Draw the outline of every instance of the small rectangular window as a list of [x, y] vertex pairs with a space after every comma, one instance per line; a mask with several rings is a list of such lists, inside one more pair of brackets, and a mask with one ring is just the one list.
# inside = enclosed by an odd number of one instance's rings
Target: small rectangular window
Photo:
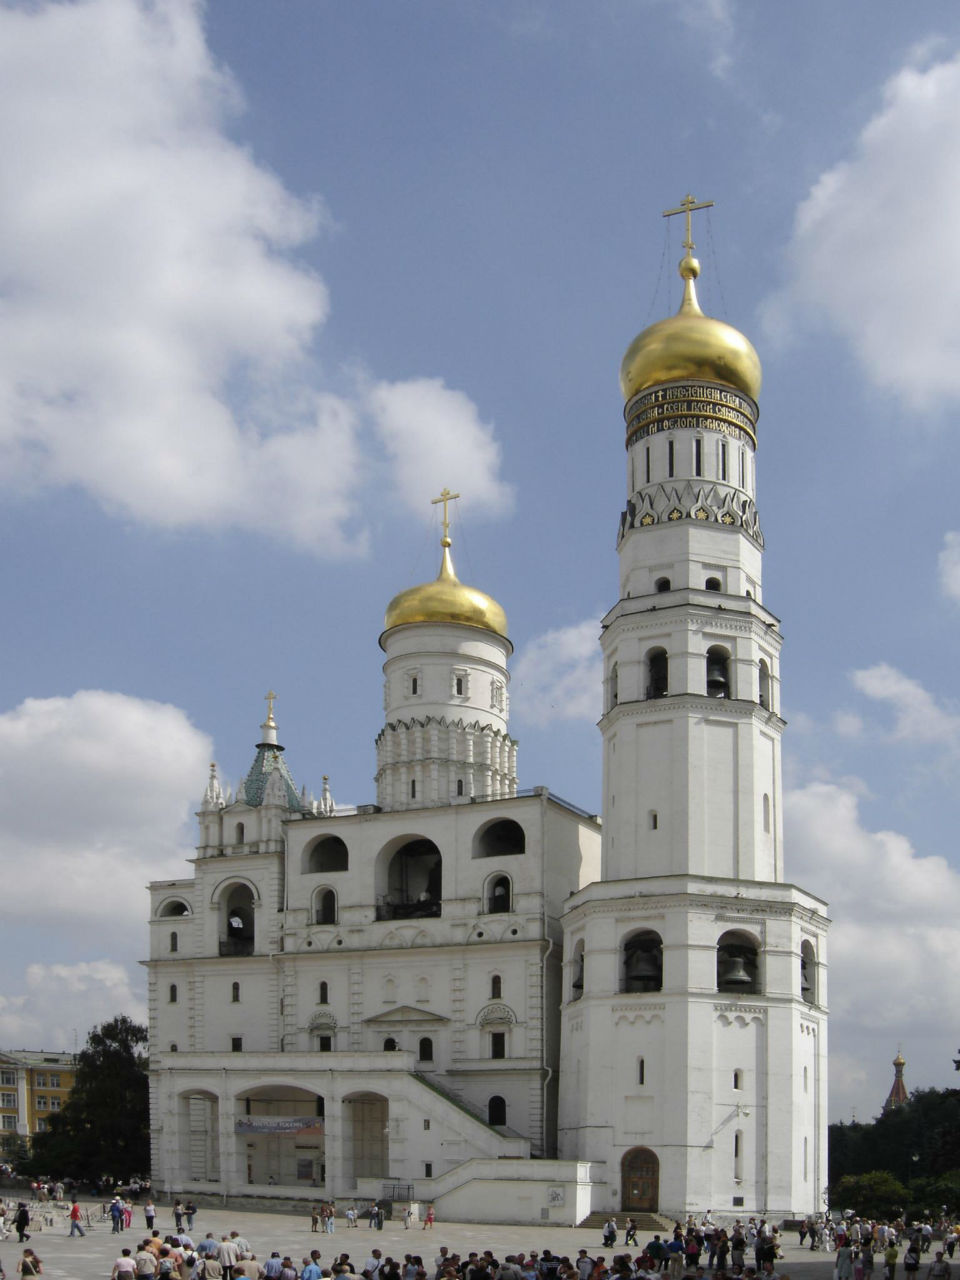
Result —
[[414, 676], [411, 679], [411, 694], [416, 695], [418, 692], [418, 677]]
[[[42, 1088], [47, 1086], [47, 1079], [45, 1073], [37, 1073], [35, 1077], [35, 1085]], [[10, 1081], [5, 1081], [5, 1083], [14, 1083], [11, 1079]]]
[[16, 1127], [17, 1117], [13, 1115], [8, 1115], [6, 1114], [2, 1116], [2, 1128], [5, 1130], [14, 1130]]
[[424, 1131], [429, 1131], [431, 1127], [431, 1123], [430, 1119], [426, 1118], [423, 1121], [423, 1127]]
[[36, 1099], [37, 1110], [47, 1110], [48, 1102], [46, 1095], [38, 1095]]
[[332, 1037], [329, 1035], [321, 1035], [318, 1040], [318, 1048], [320, 1052], [332, 1052]]
[[491, 1035], [491, 1057], [494, 1059], [502, 1059], [506, 1057], [506, 1032], [493, 1032]]
[[51, 1074], [49, 1079], [49, 1083], [51, 1088], [60, 1088], [60, 1076], [57, 1074]]
[[429, 1178], [433, 1178], [433, 1166], [432, 1162], [424, 1162], [424, 1177]]
[[696, 438], [694, 443], [695, 445], [695, 476], [702, 476], [702, 439]]
[[743, 448], [739, 449], [739, 486], [741, 489], [745, 487], [745, 465]]
[[674, 443], [671, 439], [668, 443], [668, 477], [674, 477]]
[[722, 481], [727, 481], [727, 445], [725, 441], [720, 441], [720, 477]]
[[236, 1053], [243, 1052], [243, 1040], [241, 1036], [236, 1036], [231, 1038], [231, 1051]]
[[50, 1097], [50, 1110], [54, 1112], [60, 1111], [62, 1102], [61, 1098], [57, 1096]]
[[649, 485], [651, 478], [651, 468], [650, 447], [646, 445], [645, 454], [645, 482]]
[[416, 781], [411, 779], [410, 788], [410, 796], [412, 799], [416, 799]]
[[4, 1093], [0, 1095], [0, 1106], [7, 1108], [16, 1108], [17, 1104], [16, 1094], [12, 1093]]
[[643, 1086], [645, 1083], [645, 1061], [642, 1057], [638, 1059], [638, 1085]]
[[47, 1123], [46, 1119], [38, 1119], [37, 1124], [37, 1132], [42, 1133], [47, 1132]]

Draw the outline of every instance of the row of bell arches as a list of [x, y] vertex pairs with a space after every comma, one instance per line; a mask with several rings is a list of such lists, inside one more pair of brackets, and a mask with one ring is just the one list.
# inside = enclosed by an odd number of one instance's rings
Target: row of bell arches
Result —
[[[671, 683], [671, 662], [667, 649], [662, 646], [653, 646], [642, 655], [638, 701], [645, 701], [682, 693], [703, 694], [711, 698], [755, 701], [764, 709], [773, 710], [773, 684], [769, 662], [761, 658], [755, 665], [755, 677], [744, 672], [741, 664], [735, 662], [730, 650], [722, 645], [712, 645], [705, 651], [703, 669], [704, 687], [678, 688]], [[610, 665], [605, 688], [605, 710], [610, 711], [624, 699], [618, 661]]]
[[[526, 853], [526, 835], [522, 825], [512, 819], [497, 818], [478, 826], [471, 839], [471, 858], [476, 859], [517, 855]], [[300, 872], [304, 875], [312, 875], [345, 872], [350, 869], [350, 851], [347, 843], [340, 835], [323, 834], [306, 844], [300, 856]], [[415, 842], [419, 837], [396, 837], [385, 844], [372, 860], [377, 867], [385, 858], [389, 861], [408, 844]]]
[[[716, 989], [719, 994], [746, 995], [763, 993], [763, 956], [760, 941], [752, 934], [743, 930], [727, 930], [716, 942]], [[648, 993], [662, 991], [664, 984], [664, 951], [662, 936], [653, 929], [639, 929], [626, 934], [619, 945], [618, 988], [621, 993]], [[800, 944], [800, 990], [803, 1001], [812, 1005], [818, 1004], [816, 953], [812, 943], [806, 939]], [[580, 1000], [584, 993], [586, 957], [584, 940], [579, 939], [573, 949], [570, 1001]]]

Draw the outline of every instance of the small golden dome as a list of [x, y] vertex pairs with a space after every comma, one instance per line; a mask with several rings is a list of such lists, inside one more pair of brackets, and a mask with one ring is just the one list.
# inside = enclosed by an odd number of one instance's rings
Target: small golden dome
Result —
[[628, 401], [637, 393], [659, 384], [686, 379], [704, 380], [729, 386], [757, 400], [762, 380], [761, 365], [755, 349], [745, 336], [732, 326], [704, 315], [698, 303], [694, 282], [700, 271], [699, 261], [688, 252], [679, 264], [679, 272], [684, 281], [684, 294], [678, 313], [652, 325], [639, 334], [630, 345], [621, 363], [620, 382], [624, 400]]
[[384, 631], [410, 623], [433, 622], [453, 623], [485, 629], [507, 638], [507, 620], [503, 608], [486, 593], [461, 583], [456, 576], [450, 553], [450, 539], [446, 537], [442, 539], [443, 556], [439, 574], [434, 581], [409, 588], [401, 592], [392, 599], [386, 611]]

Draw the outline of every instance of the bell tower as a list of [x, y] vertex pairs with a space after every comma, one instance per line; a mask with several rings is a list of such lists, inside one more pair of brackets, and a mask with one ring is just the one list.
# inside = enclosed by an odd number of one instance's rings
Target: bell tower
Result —
[[785, 882], [781, 806], [780, 628], [763, 602], [761, 530], [755, 500], [761, 365], [751, 342], [735, 328], [704, 314], [697, 299], [692, 214], [710, 206], [689, 196], [663, 216], [686, 217], [680, 311], [640, 332], [622, 361], [627, 494], [618, 529], [619, 599], [603, 620], [603, 880], [571, 897], [564, 918], [567, 993], [563, 1008], [565, 1081], [561, 1087], [561, 1149], [567, 1157], [604, 1161], [611, 1202], [596, 1209], [805, 1214], [819, 1209], [826, 1176], [826, 921], [824, 903]]

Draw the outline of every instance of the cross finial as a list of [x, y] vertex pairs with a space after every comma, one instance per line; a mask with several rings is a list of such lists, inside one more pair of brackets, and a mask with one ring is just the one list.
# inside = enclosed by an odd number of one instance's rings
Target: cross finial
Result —
[[271, 727], [275, 727], [274, 716], [274, 703], [277, 697], [276, 693], [272, 690], [264, 697], [268, 704], [268, 714], [266, 723]]
[[461, 494], [452, 492], [445, 486], [439, 497], [430, 500], [432, 505], [443, 504], [443, 516], [442, 521], [443, 529], [442, 546], [448, 547], [452, 544], [449, 535], [449, 530], [448, 503], [459, 498]]
[[687, 194], [680, 203], [679, 208], [664, 211], [663, 216], [668, 217], [680, 214], [685, 214], [685, 238], [682, 246], [691, 253], [695, 247], [692, 237], [692, 231], [691, 218], [692, 212], [713, 207], [714, 201], [697, 202], [693, 194]]

